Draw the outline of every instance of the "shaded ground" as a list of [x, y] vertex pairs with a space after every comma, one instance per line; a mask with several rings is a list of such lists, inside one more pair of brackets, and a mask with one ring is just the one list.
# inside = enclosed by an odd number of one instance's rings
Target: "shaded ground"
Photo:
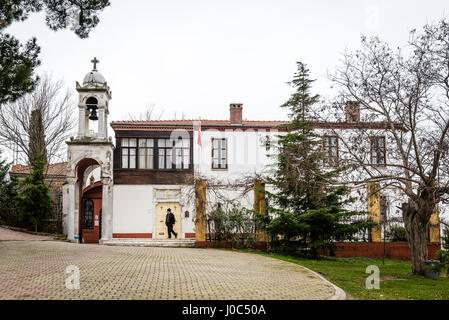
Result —
[[13, 240], [21, 241], [26, 240], [32, 241], [33, 240], [50, 240], [54, 239], [50, 236], [47, 236], [37, 235], [21, 232], [16, 231], [5, 228], [0, 227], [0, 241]]
[[[0, 299], [237, 299], [328, 299], [336, 293], [334, 287], [313, 273], [298, 265], [257, 255], [227, 250], [207, 249], [144, 247], [118, 247], [51, 241], [0, 241]], [[66, 274], [66, 268], [71, 265], [78, 267], [80, 272], [80, 290], [71, 290], [66, 288], [66, 280], [71, 274]]]

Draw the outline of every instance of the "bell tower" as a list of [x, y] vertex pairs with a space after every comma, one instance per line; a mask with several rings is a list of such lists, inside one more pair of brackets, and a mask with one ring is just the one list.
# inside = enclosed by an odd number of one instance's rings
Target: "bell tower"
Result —
[[93, 69], [85, 75], [82, 86], [76, 81], [76, 89], [79, 94], [79, 102], [78, 106], [79, 110], [79, 117], [77, 138], [88, 138], [96, 140], [108, 140], [107, 127], [107, 119], [109, 112], [109, 101], [111, 98], [111, 92], [103, 75], [97, 71], [97, 65], [99, 61], [96, 57], [91, 61], [93, 64]]
[[[94, 57], [92, 70], [85, 75], [82, 85], [76, 81], [76, 89], [79, 94], [78, 113], [79, 117], [77, 133], [66, 142], [68, 147], [67, 154], [67, 177], [66, 192], [64, 192], [65, 204], [63, 219], [64, 231], [67, 235], [67, 239], [74, 242], [100, 242], [112, 239], [113, 187], [113, 156], [114, 146], [107, 132], [109, 109], [109, 102], [111, 98], [111, 92], [104, 77], [97, 69], [98, 60]], [[90, 202], [88, 188], [91, 184], [97, 186], [95, 202]], [[91, 180], [95, 176], [98, 181]]]

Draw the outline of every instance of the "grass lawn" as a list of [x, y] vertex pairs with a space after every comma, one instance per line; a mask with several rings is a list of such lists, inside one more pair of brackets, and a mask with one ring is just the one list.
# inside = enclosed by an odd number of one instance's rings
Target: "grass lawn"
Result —
[[[351, 296], [356, 299], [373, 300], [394, 300], [398, 299], [431, 300], [449, 300], [449, 277], [441, 277], [437, 280], [428, 279], [420, 276], [412, 275], [410, 262], [392, 259], [385, 259], [385, 265], [382, 264], [382, 259], [366, 258], [340, 258], [326, 257], [321, 260], [312, 260], [278, 254], [246, 250], [243, 252], [249, 252], [295, 263], [308, 268], [318, 273], [342, 289]], [[365, 273], [366, 267], [370, 265], [375, 265], [379, 267], [380, 273], [380, 289], [365, 289], [365, 283], [366, 279], [370, 274]]]

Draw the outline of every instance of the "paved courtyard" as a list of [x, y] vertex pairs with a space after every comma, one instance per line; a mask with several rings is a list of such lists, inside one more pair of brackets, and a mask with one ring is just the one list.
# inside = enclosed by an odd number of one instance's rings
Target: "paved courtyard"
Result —
[[[336, 289], [317, 275], [298, 265], [262, 256], [225, 250], [211, 249], [142, 247], [117, 247], [88, 244], [76, 244], [59, 241], [25, 241], [0, 241], [0, 299], [328, 299], [335, 295]], [[66, 273], [66, 268], [71, 265], [78, 267], [80, 274], [80, 289], [66, 289], [66, 278], [73, 274]]]

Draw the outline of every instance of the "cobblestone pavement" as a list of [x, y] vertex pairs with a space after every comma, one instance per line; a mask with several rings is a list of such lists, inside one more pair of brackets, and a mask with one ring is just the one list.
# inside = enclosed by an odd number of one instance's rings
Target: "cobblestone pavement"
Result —
[[[333, 286], [308, 270], [295, 264], [258, 255], [217, 249], [172, 248], [150, 247], [123, 247], [103, 246], [92, 244], [77, 244], [59, 241], [0, 241], [0, 299], [206, 299], [229, 299], [233, 300], [248, 299], [327, 299], [336, 294]], [[65, 272], [68, 265], [78, 266], [80, 274], [80, 289], [66, 289], [66, 278], [72, 275]]]
[[16, 231], [5, 228], [0, 227], [0, 241], [9, 240], [52, 240], [53, 238], [49, 236], [34, 235], [32, 234], [21, 232]]

